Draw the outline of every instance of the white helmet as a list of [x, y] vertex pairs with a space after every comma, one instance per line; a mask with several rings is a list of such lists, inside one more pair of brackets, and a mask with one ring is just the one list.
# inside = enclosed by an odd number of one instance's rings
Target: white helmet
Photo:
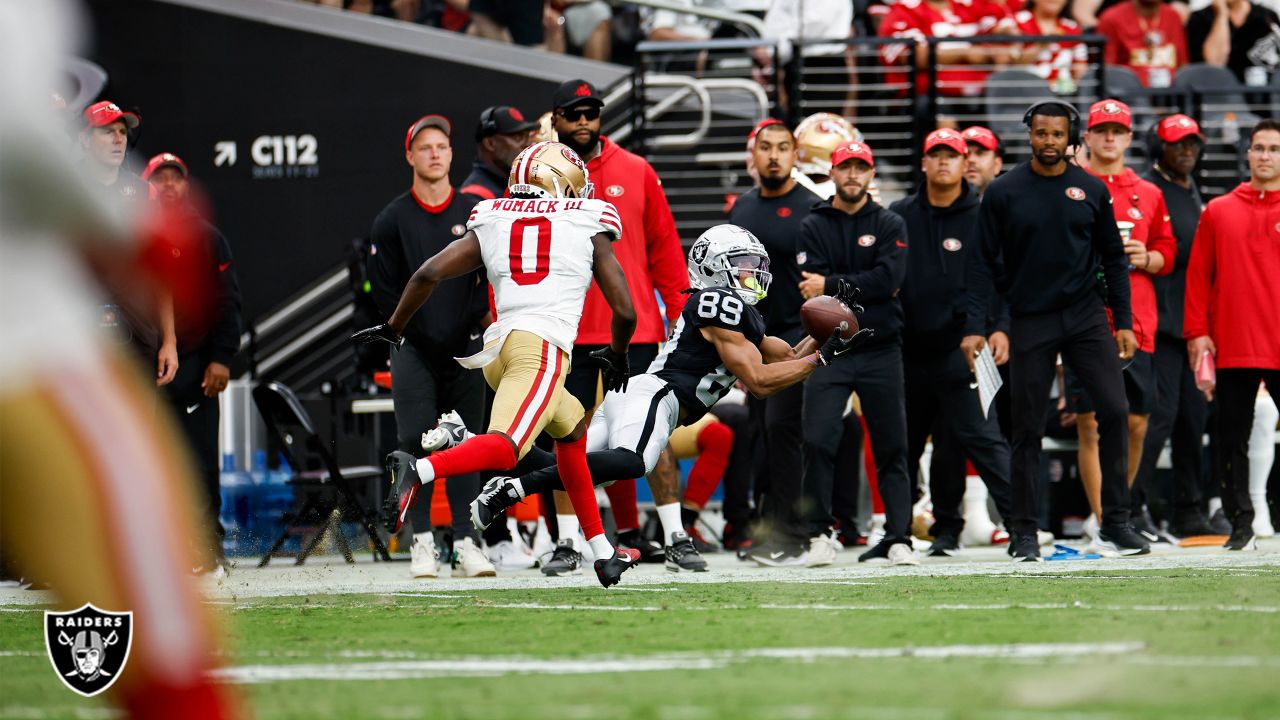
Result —
[[732, 224], [721, 224], [708, 229], [695, 242], [689, 251], [688, 274], [691, 287], [697, 290], [718, 287], [734, 290], [748, 305], [754, 305], [766, 296], [771, 280], [768, 254], [762, 243], [748, 230]]

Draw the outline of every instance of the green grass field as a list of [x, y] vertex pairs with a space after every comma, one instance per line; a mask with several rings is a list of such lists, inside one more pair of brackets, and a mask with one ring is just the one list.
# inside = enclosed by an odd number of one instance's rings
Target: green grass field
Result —
[[[1025, 572], [1001, 563], [994, 574], [948, 575], [949, 565], [926, 566], [916, 574], [858, 569], [780, 573], [743, 569], [724, 557], [715, 564], [729, 582], [650, 572], [620, 590], [602, 591], [586, 576], [547, 582], [530, 573], [528, 586], [496, 590], [484, 581], [404, 582], [387, 592], [340, 594], [317, 592], [249, 598], [231, 582], [215, 601], [229, 630], [224, 673], [244, 691], [259, 718], [636, 718], [672, 720], [723, 718], [1272, 718], [1280, 716], [1280, 574], [1276, 565], [1143, 569], [1117, 561], [1100, 566], [1076, 564]], [[42, 646], [41, 612], [8, 604], [0, 615], [0, 714], [8, 718], [105, 716], [104, 704], [70, 695], [53, 675]]]

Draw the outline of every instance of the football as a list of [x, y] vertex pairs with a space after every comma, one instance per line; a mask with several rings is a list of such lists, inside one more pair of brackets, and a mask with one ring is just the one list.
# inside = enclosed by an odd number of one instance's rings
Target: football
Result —
[[859, 328], [858, 321], [848, 306], [834, 297], [825, 295], [809, 299], [801, 306], [801, 319], [803, 327], [810, 336], [821, 343], [826, 341], [836, 330], [840, 330], [842, 338], [850, 338]]

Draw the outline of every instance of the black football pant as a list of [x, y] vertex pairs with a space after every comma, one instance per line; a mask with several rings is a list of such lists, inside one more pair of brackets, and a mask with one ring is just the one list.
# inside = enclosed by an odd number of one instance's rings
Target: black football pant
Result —
[[[416, 457], [422, 457], [421, 434], [435, 427], [439, 415], [450, 410], [457, 411], [468, 428], [475, 433], [484, 433], [484, 380], [481, 371], [464, 369], [449, 356], [438, 362], [429, 362], [411, 342], [405, 342], [401, 347], [391, 351], [392, 392], [395, 408], [398, 448]], [[459, 541], [466, 537], [479, 538], [470, 521], [470, 504], [480, 493], [480, 476], [477, 472], [447, 478], [446, 491], [451, 511], [453, 540]], [[431, 530], [430, 512], [431, 502], [429, 493], [421, 497], [408, 512], [415, 534]]]
[[866, 419], [882, 497], [886, 510], [885, 542], [909, 542], [912, 507], [911, 487], [907, 472], [907, 438], [903, 368], [900, 341], [852, 351], [836, 358], [830, 366], [821, 368], [807, 379], [804, 385], [802, 423], [804, 456], [803, 500], [810, 538], [828, 532], [834, 523], [832, 500], [836, 471], [857, 477], [858, 465], [837, 467], [838, 454], [845, 427], [842, 417], [852, 391], [858, 393], [863, 414]]
[[1217, 406], [1215, 430], [1217, 437], [1214, 473], [1221, 489], [1224, 512], [1235, 530], [1251, 528], [1255, 513], [1249, 491], [1249, 469], [1248, 444], [1253, 426], [1256, 397], [1260, 382], [1265, 381], [1269, 389], [1280, 389], [1280, 369], [1218, 368], [1215, 398]]
[[[908, 478], [918, 478], [919, 462], [929, 435], [933, 433], [934, 447], [930, 471], [930, 489], [936, 522], [931, 533], [959, 535], [965, 525], [961, 507], [966, 486], [965, 458], [970, 460], [986, 485], [999, 513], [1008, 523], [1014, 519], [1010, 487], [1010, 448], [1001, 432], [994, 402], [989, 416], [983, 416], [977, 389], [969, 387], [973, 377], [959, 348], [948, 351], [908, 353], [904, 355], [908, 441]], [[1035, 522], [1032, 517], [1022, 518], [1025, 524]]]
[[1134, 488], [1149, 491], [1156, 471], [1156, 463], [1166, 441], [1171, 440], [1172, 465], [1174, 477], [1173, 496], [1170, 505], [1174, 519], [1199, 512], [1202, 499], [1203, 471], [1203, 435], [1207, 426], [1208, 402], [1196, 386], [1194, 375], [1189, 366], [1185, 342], [1177, 338], [1158, 335], [1154, 359], [1157, 389], [1155, 406], [1150, 416], [1142, 457], [1135, 479]]
[[209, 543], [216, 558], [222, 556], [221, 543], [225, 533], [219, 519], [221, 508], [220, 483], [219, 431], [220, 409], [217, 397], [206, 397], [201, 386], [205, 371], [210, 361], [206, 352], [194, 351], [180, 355], [178, 370], [172, 382], [163, 387], [179, 427], [189, 446], [199, 487], [196, 500], [202, 519], [207, 525]]
[[1055, 379], [1056, 357], [1060, 352], [1093, 400], [1100, 435], [1099, 450], [1102, 472], [1101, 497], [1104, 527], [1126, 525], [1129, 520], [1129, 496], [1127, 478], [1127, 403], [1121, 362], [1101, 299], [1093, 294], [1058, 312], [1014, 317], [1011, 325], [1010, 382], [1013, 428], [1012, 457], [1012, 517], [1008, 525], [1011, 535], [1034, 535], [1037, 530], [1035, 519], [1040, 516], [1039, 479], [1042, 440], [1050, 388]]

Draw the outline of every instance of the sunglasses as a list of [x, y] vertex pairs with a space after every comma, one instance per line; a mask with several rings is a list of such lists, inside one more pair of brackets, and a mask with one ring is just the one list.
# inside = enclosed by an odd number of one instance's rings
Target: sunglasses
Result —
[[555, 112], [557, 116], [571, 122], [576, 122], [583, 118], [589, 121], [597, 120], [601, 114], [601, 108], [592, 106], [588, 106], [566, 109], [559, 109]]

